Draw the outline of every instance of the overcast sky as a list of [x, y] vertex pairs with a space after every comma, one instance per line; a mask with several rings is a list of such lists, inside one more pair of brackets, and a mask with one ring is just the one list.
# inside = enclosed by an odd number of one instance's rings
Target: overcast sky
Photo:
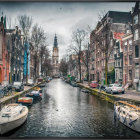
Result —
[[107, 13], [109, 10], [114, 11], [122, 11], [127, 12], [132, 11], [132, 7], [134, 7], [135, 3], [133, 2], [103, 2], [11, 2], [13, 3], [0, 2], [0, 15], [3, 12], [7, 17], [7, 18], [11, 17], [13, 25], [14, 27], [18, 23], [17, 20], [15, 20], [18, 15], [25, 14], [32, 16], [33, 20], [33, 24], [38, 23], [44, 30], [47, 34], [48, 38], [48, 42], [49, 46], [48, 45], [49, 50], [52, 50], [53, 46], [54, 36], [56, 32], [58, 39], [59, 51], [60, 59], [65, 54], [69, 44], [70, 44], [71, 36], [72, 31], [76, 30], [77, 28], [82, 29], [86, 28], [89, 25], [93, 30], [96, 25], [98, 20], [98, 15], [101, 11], [105, 10]]

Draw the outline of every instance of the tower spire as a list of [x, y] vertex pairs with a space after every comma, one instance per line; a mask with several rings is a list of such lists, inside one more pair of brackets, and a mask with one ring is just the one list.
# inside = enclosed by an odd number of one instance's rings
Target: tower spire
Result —
[[55, 32], [54, 43], [54, 48], [57, 48], [58, 46], [56, 33]]

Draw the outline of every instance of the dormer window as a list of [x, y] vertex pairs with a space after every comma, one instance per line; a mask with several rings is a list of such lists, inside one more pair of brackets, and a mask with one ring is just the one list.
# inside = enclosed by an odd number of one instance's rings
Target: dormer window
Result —
[[134, 24], [138, 24], [138, 15], [135, 15], [134, 18]]

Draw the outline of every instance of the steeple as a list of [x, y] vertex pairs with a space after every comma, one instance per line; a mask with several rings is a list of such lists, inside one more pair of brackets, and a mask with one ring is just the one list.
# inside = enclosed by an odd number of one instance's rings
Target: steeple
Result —
[[57, 48], [58, 47], [57, 38], [56, 34], [55, 33], [54, 42], [54, 48]]

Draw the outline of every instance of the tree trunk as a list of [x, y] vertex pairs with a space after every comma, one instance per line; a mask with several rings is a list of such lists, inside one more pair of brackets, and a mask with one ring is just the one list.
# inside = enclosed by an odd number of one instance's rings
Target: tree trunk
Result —
[[28, 84], [28, 52], [25, 53], [27, 53], [27, 57], [26, 70], [26, 84]]
[[78, 56], [79, 58], [78, 57], [79, 65], [79, 69], [80, 81], [81, 83], [81, 67], [80, 56]]
[[42, 55], [41, 58], [41, 76], [43, 76], [42, 67]]
[[105, 84], [107, 85], [108, 84], [107, 81], [108, 80], [107, 77], [108, 69], [108, 65], [107, 56], [105, 56]]

